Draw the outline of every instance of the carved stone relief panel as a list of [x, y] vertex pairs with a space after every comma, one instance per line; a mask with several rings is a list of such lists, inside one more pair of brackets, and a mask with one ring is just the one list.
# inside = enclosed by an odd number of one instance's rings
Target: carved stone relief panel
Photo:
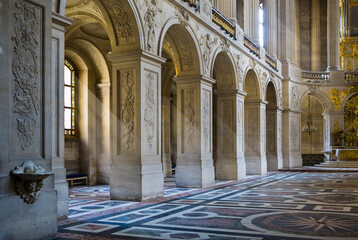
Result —
[[291, 121], [290, 138], [290, 143], [292, 151], [299, 151], [300, 139], [300, 131], [299, 127], [300, 123], [298, 118], [296, 117], [292, 118], [291, 117]]
[[155, 53], [156, 51], [157, 32], [159, 31], [158, 22], [158, 15], [163, 11], [159, 8], [159, 4], [158, 0], [145, 0], [146, 7], [146, 11], [144, 15], [144, 20], [147, 32], [147, 47], [150, 52]]
[[282, 120], [281, 122], [282, 117], [280, 114], [277, 118], [277, 129], [278, 127], [277, 134], [277, 151], [280, 152], [281, 152], [282, 149], [281, 148], [282, 143], [281, 140], [281, 134], [282, 134], [281, 130], [282, 124]]
[[13, 152], [21, 154], [19, 150], [24, 151], [34, 157], [41, 156], [41, 137], [42, 96], [43, 81], [42, 76], [42, 67], [43, 63], [42, 58], [42, 18], [43, 14], [41, 8], [21, 0], [14, 2], [14, 24], [12, 40], [13, 42], [12, 75], [13, 80], [12, 87], [12, 125], [13, 136], [17, 135], [17, 138], [13, 137], [11, 147]]
[[271, 154], [276, 152], [276, 141], [275, 143], [276, 137], [276, 123], [275, 112], [271, 112], [267, 114], [266, 135], [267, 143], [266, 147], [268, 148], [266, 149], [268, 153], [272, 153]]
[[243, 146], [243, 120], [244, 118], [243, 113], [244, 105], [243, 107], [243, 102], [239, 101], [237, 103], [237, 111], [238, 117], [237, 115], [238, 120], [237, 133], [237, 140], [239, 148], [238, 151], [242, 152], [244, 151]]
[[298, 87], [295, 85], [291, 87], [291, 92], [290, 107], [294, 109], [298, 109], [299, 107], [299, 96]]
[[130, 15], [126, 10], [122, 2], [121, 1], [113, 0], [107, 0], [102, 2], [106, 5], [113, 21], [117, 37], [117, 44], [127, 44], [135, 42], [134, 32], [133, 28], [134, 28], [133, 24], [135, 24], [135, 23], [134, 19], [131, 19]]
[[204, 63], [204, 73], [208, 75], [209, 74], [210, 66], [210, 62], [212, 51], [212, 50], [218, 39], [216, 38], [213, 39], [210, 34], [206, 34], [206, 35], [201, 36], [200, 41], [200, 43], [199, 41], [202, 51], [202, 55]]
[[208, 90], [203, 90], [202, 103], [202, 125], [203, 129], [202, 130], [204, 151], [208, 153], [212, 152], [211, 151], [211, 94]]
[[187, 90], [182, 90], [184, 91], [183, 98], [183, 126], [183, 132], [182, 136], [184, 136], [182, 146], [184, 146], [184, 152], [189, 152], [195, 150], [196, 128], [196, 107], [195, 90], [193, 89], [185, 89]]
[[135, 69], [129, 69], [125, 70], [120, 70], [120, 80], [118, 88], [119, 90], [119, 121], [120, 119], [119, 128], [119, 134], [120, 138], [119, 147], [121, 153], [131, 153], [135, 151], [135, 114], [136, 116], [135, 109], [136, 100], [135, 91], [136, 87], [135, 76]]
[[146, 134], [145, 141], [145, 148], [148, 153], [152, 153], [157, 154], [157, 114], [158, 116], [157, 105], [158, 100], [157, 98], [158, 94], [157, 92], [158, 74], [154, 72], [149, 71], [145, 71], [145, 94], [144, 98], [145, 104], [144, 116], [145, 136]]
[[247, 125], [245, 137], [247, 138], [245, 142], [246, 142], [246, 151], [254, 153], [258, 153], [259, 147], [260, 142], [258, 137], [259, 135], [258, 113], [258, 109], [252, 108], [251, 109], [247, 109], [245, 112], [247, 120]]
[[233, 146], [234, 142], [233, 139], [234, 135], [233, 128], [233, 107], [234, 102], [231, 100], [223, 100], [225, 101], [220, 101], [220, 112], [221, 120], [219, 123], [221, 130], [219, 134], [218, 138], [222, 138], [220, 140], [220, 152], [225, 153], [231, 153], [234, 151]]
[[263, 155], [266, 151], [265, 152], [266, 146], [266, 115], [265, 106], [261, 106], [260, 113], [260, 122], [259, 120], [260, 128], [260, 150]]

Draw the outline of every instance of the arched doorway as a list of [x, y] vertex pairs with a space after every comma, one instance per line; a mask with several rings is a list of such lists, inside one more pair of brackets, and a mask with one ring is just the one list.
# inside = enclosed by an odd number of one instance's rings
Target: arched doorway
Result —
[[[171, 135], [176, 137], [176, 144], [172, 137], [165, 139], [165, 132], [163, 140], [167, 142], [171, 138], [171, 143], [166, 146], [175, 145], [172, 149], [177, 155], [171, 159], [176, 159], [175, 174], [176, 182], [177, 186], [186, 187], [202, 187], [210, 185], [214, 183], [214, 171], [212, 153], [212, 87], [213, 81], [202, 76], [201, 66], [199, 60], [199, 56], [198, 45], [191, 29], [182, 25], [178, 24], [178, 21], [174, 20], [165, 28], [161, 43], [161, 56], [165, 57], [174, 64], [175, 72], [175, 76], [173, 80], [175, 87], [170, 87], [173, 83], [168, 84], [166, 89], [172, 89], [172, 108], [171, 115], [177, 117], [175, 122], [171, 116]], [[173, 106], [176, 100], [176, 107]]]
[[241, 124], [243, 95], [239, 91], [238, 92], [233, 64], [229, 56], [226, 52], [222, 51], [217, 54], [214, 62], [213, 73], [213, 78], [217, 81], [214, 85], [213, 106], [213, 146], [215, 173], [216, 180], [236, 180], [242, 178], [246, 175], [245, 163], [243, 157], [239, 154], [243, 152], [241, 148], [242, 142], [242, 138], [240, 138], [242, 129]]
[[245, 107], [244, 105], [245, 113], [244, 112], [245, 120], [245, 154], [246, 166], [247, 174], [267, 174], [267, 165], [265, 149], [266, 147], [265, 131], [266, 125], [266, 107], [266, 103], [261, 100], [260, 92], [259, 87], [259, 83], [256, 75], [253, 70], [249, 70], [246, 76], [244, 86], [244, 91], [248, 94], [245, 98]]
[[[323, 158], [322, 152], [324, 148], [324, 131], [323, 106], [320, 100], [315, 96], [310, 93], [308, 93], [303, 96], [301, 106], [301, 112], [302, 110], [301, 119], [301, 128], [302, 132], [301, 137], [301, 150], [303, 161], [303, 165], [310, 165], [321, 162]], [[322, 155], [320, 160], [318, 155]]]
[[278, 120], [281, 116], [279, 115], [277, 103], [277, 99], [276, 92], [274, 84], [270, 81], [267, 86], [266, 97], [267, 104], [266, 109], [266, 149], [267, 167], [267, 171], [277, 171], [279, 168], [279, 158], [278, 154], [279, 150], [277, 135], [279, 134], [278, 129]]

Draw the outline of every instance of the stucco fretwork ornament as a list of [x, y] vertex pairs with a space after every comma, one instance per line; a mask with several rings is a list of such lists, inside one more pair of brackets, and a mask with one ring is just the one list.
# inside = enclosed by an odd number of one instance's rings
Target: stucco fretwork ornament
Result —
[[122, 141], [124, 142], [126, 150], [130, 150], [134, 142], [135, 112], [134, 105], [135, 107], [135, 87], [134, 70], [130, 69], [131, 70], [125, 70], [121, 71], [120, 78], [120, 117], [121, 123], [120, 121], [121, 135]]
[[175, 16], [177, 16], [180, 24], [181, 24], [186, 27], [189, 25], [189, 15], [188, 11], [182, 8], [176, 7], [175, 10]]
[[129, 16], [121, 2], [116, 0], [108, 0], [103, 2], [107, 3], [107, 4], [112, 15], [113, 20], [118, 39], [121, 41], [129, 42], [133, 40], [134, 38], [132, 27], [131, 28]]
[[146, 74], [146, 81], [147, 79], [146, 85], [145, 102], [146, 106], [145, 110], [144, 117], [146, 132], [146, 141], [147, 151], [152, 151], [153, 145], [153, 140], [155, 139], [156, 125], [156, 121], [155, 117], [157, 112], [156, 110], [155, 91], [154, 87], [155, 81], [155, 77], [154, 73], [148, 72]]
[[14, 78], [13, 108], [12, 111], [17, 115], [16, 119], [17, 123], [17, 132], [20, 142], [20, 148], [23, 150], [27, 150], [31, 145], [33, 140], [35, 129], [37, 125], [40, 108], [38, 99], [40, 95], [38, 88], [39, 80], [39, 72], [40, 70], [38, 57], [40, 51], [39, 46], [40, 37], [42, 33], [40, 29], [41, 14], [40, 10], [35, 8], [34, 6], [23, 1], [16, 1], [15, 6], [16, 7], [14, 15], [14, 34], [12, 38], [14, 45], [14, 56], [12, 60], [12, 70]]
[[211, 50], [212, 52], [213, 47], [216, 43], [217, 42], [217, 38], [213, 39], [211, 38], [210, 34], [206, 34], [206, 35], [201, 36], [200, 43], [201, 49], [202, 47], [202, 51], [204, 66], [204, 72], [205, 74], [209, 74], [210, 62]]
[[15, 176], [15, 185], [16, 191], [26, 203], [31, 204], [37, 200], [40, 195], [40, 189], [42, 188], [44, 179], [53, 174], [52, 172], [45, 172], [45, 169], [40, 166], [36, 165], [31, 161], [25, 161], [21, 166], [17, 166], [14, 170], [11, 171], [11, 176]]
[[299, 105], [298, 87], [295, 85], [291, 87], [291, 97], [290, 106], [295, 109], [298, 109]]
[[148, 41], [147, 42], [147, 46], [149, 51], [154, 53], [155, 52], [156, 34], [158, 28], [157, 23], [157, 15], [163, 11], [159, 8], [159, 5], [158, 0], [146, 0], [147, 11], [144, 15], [144, 20], [147, 30], [147, 37]]
[[187, 90], [185, 91], [184, 108], [185, 130], [185, 143], [188, 145], [192, 145], [194, 140], [195, 134], [195, 116], [196, 114], [195, 109], [195, 105], [194, 101], [195, 97], [194, 90]]

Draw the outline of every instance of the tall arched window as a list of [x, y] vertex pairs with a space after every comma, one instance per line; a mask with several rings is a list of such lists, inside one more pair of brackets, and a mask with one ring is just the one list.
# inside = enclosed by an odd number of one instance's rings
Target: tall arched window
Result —
[[76, 93], [75, 74], [75, 70], [73, 66], [69, 61], [65, 60], [64, 73], [64, 124], [65, 136], [76, 136], [77, 133], [76, 128], [76, 119], [77, 115], [76, 106]]
[[264, 46], [264, 6], [262, 1], [259, 5], [259, 37], [260, 45], [263, 46]]

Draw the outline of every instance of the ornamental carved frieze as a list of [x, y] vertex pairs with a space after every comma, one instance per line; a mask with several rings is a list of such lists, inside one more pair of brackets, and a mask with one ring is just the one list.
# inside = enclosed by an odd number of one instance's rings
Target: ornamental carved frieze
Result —
[[146, 135], [146, 150], [150, 152], [153, 150], [153, 147], [155, 139], [156, 133], [156, 115], [157, 111], [156, 110], [156, 90], [155, 86], [156, 82], [155, 81], [156, 79], [154, 73], [150, 72], [148, 72], [144, 75], [146, 76], [145, 95], [145, 106], [146, 106], [144, 114], [145, 129]]
[[133, 147], [134, 139], [135, 117], [135, 87], [134, 70], [130, 69], [121, 71], [120, 76], [120, 121], [121, 139], [124, 144], [127, 151]]
[[144, 15], [144, 20], [147, 32], [147, 47], [149, 51], [154, 53], [156, 49], [155, 46], [156, 41], [157, 37], [158, 26], [157, 25], [158, 20], [157, 17], [162, 11], [159, 7], [159, 5], [158, 0], [147, 0], [145, 1], [147, 10]]
[[204, 66], [204, 72], [205, 74], [209, 74], [210, 68], [210, 59], [212, 50], [217, 41], [217, 37], [213, 39], [210, 35], [211, 34], [207, 34], [202, 36], [201, 35], [200, 43], [199, 41], [202, 51], [203, 60]]
[[19, 138], [20, 148], [25, 151], [31, 146], [35, 132], [38, 127], [40, 110], [39, 98], [40, 94], [39, 90], [40, 78], [40, 68], [41, 60], [39, 60], [41, 35], [40, 23], [41, 19], [41, 10], [26, 2], [22, 1], [15, 1], [14, 26], [14, 33], [11, 40], [14, 42], [14, 55], [12, 61], [12, 70], [14, 79], [13, 102], [12, 112], [16, 114], [17, 128], [17, 134]]
[[134, 36], [132, 27], [131, 27], [129, 15], [125, 9], [121, 1], [113, 0], [107, 0], [103, 2], [107, 5], [109, 11], [111, 14], [115, 28], [117, 37], [119, 41], [130, 42], [134, 40]]
[[203, 134], [204, 148], [205, 152], [210, 152], [210, 140], [209, 142], [210, 136], [210, 96], [208, 91], [204, 91], [203, 98], [203, 108], [202, 112], [203, 122]]
[[196, 113], [195, 108], [195, 95], [194, 90], [186, 90], [185, 92], [184, 105], [184, 121], [185, 127], [184, 125], [185, 133], [185, 144], [191, 148], [194, 140], [195, 138], [195, 117]]

